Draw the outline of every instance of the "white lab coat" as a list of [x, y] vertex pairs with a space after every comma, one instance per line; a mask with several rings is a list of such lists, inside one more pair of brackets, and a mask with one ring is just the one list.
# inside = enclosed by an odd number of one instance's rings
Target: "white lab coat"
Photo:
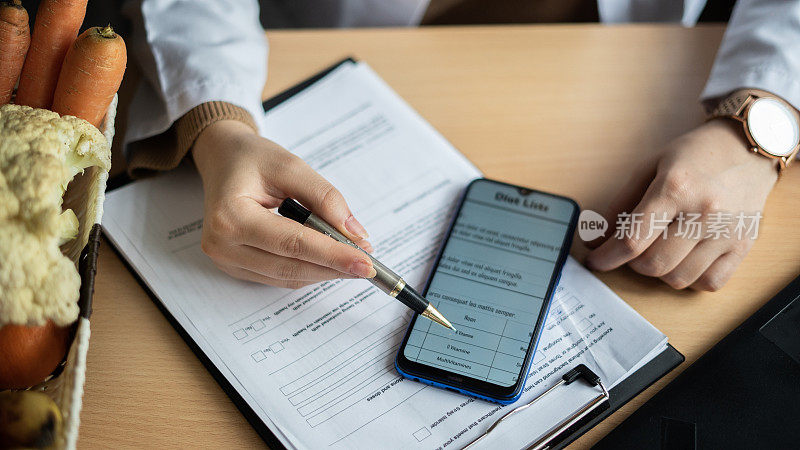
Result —
[[[141, 65], [145, 76], [133, 99], [125, 142], [132, 142], [162, 133], [175, 121], [192, 108], [207, 101], [222, 100], [249, 110], [258, 125], [263, 116], [260, 98], [267, 72], [267, 42], [259, 20], [259, 5], [257, 0], [139, 0], [126, 5], [135, 27], [130, 44], [132, 52]], [[738, 0], [700, 100], [714, 99], [742, 87], [758, 88], [774, 93], [800, 108], [800, 0]], [[419, 24], [430, 0], [273, 0], [290, 17], [305, 25], [341, 27], [377, 26], [411, 26]], [[671, 22], [693, 27], [703, 10], [706, 0], [597, 0], [600, 20], [605, 23], [648, 22]], [[273, 10], [268, 0], [264, 4], [266, 14]]]

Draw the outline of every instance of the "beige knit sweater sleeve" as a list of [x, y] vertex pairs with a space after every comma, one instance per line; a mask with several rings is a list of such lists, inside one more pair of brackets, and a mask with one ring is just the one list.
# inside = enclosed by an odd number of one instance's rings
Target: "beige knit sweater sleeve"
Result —
[[170, 170], [177, 167], [190, 150], [197, 138], [204, 129], [215, 122], [222, 120], [239, 120], [257, 131], [257, 126], [249, 113], [244, 109], [232, 104], [220, 101], [213, 101], [197, 105], [174, 123], [171, 128], [159, 135], [129, 144], [128, 163], [128, 174], [134, 178], [145, 176], [154, 172]]

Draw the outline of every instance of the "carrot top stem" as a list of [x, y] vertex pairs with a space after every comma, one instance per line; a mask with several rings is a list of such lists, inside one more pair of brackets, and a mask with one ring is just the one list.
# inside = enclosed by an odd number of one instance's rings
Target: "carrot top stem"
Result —
[[2, 0], [1, 2], [0, 0], [0, 4], [5, 6], [19, 8], [23, 8], [21, 1], [22, 0]]
[[115, 38], [116, 34], [110, 24], [103, 28], [98, 28], [98, 33], [104, 38]]

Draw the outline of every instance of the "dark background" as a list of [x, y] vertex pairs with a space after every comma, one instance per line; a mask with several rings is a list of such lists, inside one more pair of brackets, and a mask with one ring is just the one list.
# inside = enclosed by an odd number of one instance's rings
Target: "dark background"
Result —
[[[122, 14], [122, 5], [125, 0], [89, 0], [88, 3], [86, 16], [81, 31], [92, 26], [104, 26], [110, 23], [118, 33], [124, 36], [128, 35], [130, 30], [130, 25], [129, 20], [125, 19]], [[30, 19], [32, 29], [34, 19], [40, 0], [22, 0], [23, 6], [27, 9]]]
[[[438, 23], [447, 24], [513, 23], [518, 21], [480, 12], [490, 5], [492, 10], [511, 10], [520, 0], [468, 0], [462, 3], [466, 6], [459, 11], [454, 11]], [[125, 36], [129, 35], [131, 25], [129, 20], [122, 15], [122, 7], [126, 0], [89, 0], [86, 17], [81, 31], [86, 28], [93, 26], [103, 26], [110, 23], [120, 35]], [[705, 8], [700, 18], [700, 22], [727, 22], [736, 0], [708, 0]], [[261, 21], [265, 28], [273, 28], [274, 23], [263, 13], [280, 7], [280, 0], [273, 1], [262, 7], [262, 14]], [[39, 4], [41, 0], [21, 0], [28, 11], [32, 23]], [[576, 17], [574, 21], [587, 22], [585, 17]], [[526, 0], [531, 3], [537, 0]]]

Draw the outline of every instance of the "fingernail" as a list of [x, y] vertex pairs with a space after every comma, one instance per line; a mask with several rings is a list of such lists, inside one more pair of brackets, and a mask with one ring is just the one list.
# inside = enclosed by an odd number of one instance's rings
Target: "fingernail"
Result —
[[365, 239], [369, 237], [369, 236], [365, 228], [352, 215], [347, 218], [345, 222], [345, 226], [348, 231], [361, 238], [361, 239]]
[[349, 272], [360, 277], [365, 278], [371, 278], [376, 275], [376, 271], [372, 265], [365, 261], [361, 260], [356, 260], [351, 266]]
[[372, 245], [368, 242], [367, 243], [366, 241], [362, 243], [360, 247], [365, 251], [369, 253], [372, 253], [374, 249]]

